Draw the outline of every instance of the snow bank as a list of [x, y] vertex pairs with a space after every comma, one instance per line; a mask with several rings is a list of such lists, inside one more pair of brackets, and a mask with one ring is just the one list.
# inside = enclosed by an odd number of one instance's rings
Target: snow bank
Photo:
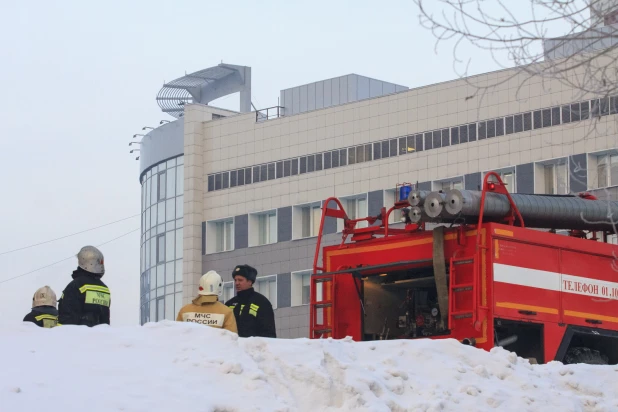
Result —
[[455, 411], [499, 410], [504, 411], [618, 411], [618, 366], [563, 365], [556, 362], [545, 365], [533, 365], [500, 348], [489, 353], [449, 340], [394, 341], [357, 343], [346, 340], [282, 340], [255, 338], [240, 339], [234, 334], [198, 325], [165, 321], [127, 328], [65, 326], [46, 330], [26, 323], [3, 329], [0, 340], [0, 411], [220, 411]]

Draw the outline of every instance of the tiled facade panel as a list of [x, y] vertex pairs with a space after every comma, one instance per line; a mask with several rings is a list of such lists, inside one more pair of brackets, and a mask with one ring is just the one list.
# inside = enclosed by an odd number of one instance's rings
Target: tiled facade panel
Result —
[[464, 178], [464, 188], [467, 190], [478, 190], [481, 186], [482, 182], [481, 181], [481, 175], [480, 171], [475, 173], [470, 173], [465, 175]]
[[588, 186], [587, 181], [587, 158], [586, 154], [578, 154], [569, 156], [569, 184], [571, 192], [579, 192], [586, 191]]
[[288, 241], [292, 239], [292, 208], [291, 206], [285, 207], [277, 209], [277, 238], [278, 242]]
[[277, 275], [277, 308], [283, 308], [291, 306], [291, 292], [290, 294], [291, 286], [291, 273], [282, 273]]
[[243, 249], [248, 247], [248, 214], [237, 216], [234, 219], [234, 248], [237, 250]]
[[309, 336], [309, 305], [302, 305], [304, 306], [288, 307], [275, 310], [275, 319], [277, 334], [278, 338], [300, 338]]
[[380, 213], [381, 209], [384, 205], [384, 193], [381, 189], [377, 191], [372, 191], [368, 193], [368, 216], [376, 216]]
[[[517, 193], [531, 194], [534, 193], [534, 163], [528, 163], [523, 165], [517, 165], [515, 175], [516, 179], [516, 183]], [[506, 190], [509, 190], [508, 186]]]
[[431, 190], [432, 188], [432, 184], [429, 180], [428, 182], [419, 182], [418, 185], [418, 189], [421, 190]]

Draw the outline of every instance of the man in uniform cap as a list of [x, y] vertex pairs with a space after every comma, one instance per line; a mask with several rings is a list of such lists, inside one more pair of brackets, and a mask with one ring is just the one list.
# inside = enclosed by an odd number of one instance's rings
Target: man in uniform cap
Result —
[[234, 268], [233, 275], [237, 295], [225, 303], [233, 310], [238, 328], [238, 333], [240, 337], [250, 337], [254, 336], [276, 338], [276, 332], [274, 316], [274, 312], [271, 304], [267, 298], [254, 290], [253, 285], [257, 276], [257, 270], [249, 265], [239, 265]]
[[218, 300], [223, 291], [223, 282], [221, 276], [215, 271], [209, 271], [200, 278], [198, 296], [189, 304], [182, 307], [177, 316], [177, 321], [190, 322], [206, 325], [217, 328], [222, 328], [238, 334], [235, 317], [231, 309], [220, 302]]
[[83, 325], [91, 327], [103, 324], [110, 324], [110, 315], [111, 295], [109, 290], [101, 279], [105, 273], [104, 258], [100, 250], [92, 246], [84, 246], [77, 255], [78, 267], [72, 274], [73, 279], [64, 290], [59, 302], [59, 317], [58, 321], [60, 325]]
[[32, 311], [26, 315], [23, 320], [25, 322], [31, 322], [40, 327], [48, 328], [52, 328], [56, 326], [58, 322], [58, 311], [56, 307], [57, 302], [55, 293], [48, 285], [38, 289], [35, 293], [32, 300]]

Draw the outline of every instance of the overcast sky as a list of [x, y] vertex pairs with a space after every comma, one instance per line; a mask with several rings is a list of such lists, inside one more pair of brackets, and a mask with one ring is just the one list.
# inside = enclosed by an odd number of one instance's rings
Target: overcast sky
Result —
[[[451, 48], [443, 45], [436, 56], [432, 34], [419, 26], [416, 8], [411, 1], [238, 1], [234, 2], [149, 0], [128, 2], [42, 1], [3, 2], [0, 18], [0, 119], [0, 162], [3, 175], [0, 214], [0, 297], [0, 324], [19, 322], [29, 310], [34, 290], [48, 284], [60, 296], [78, 262], [73, 256], [86, 244], [98, 245], [139, 228], [138, 217], [63, 240], [8, 254], [1, 253], [140, 214], [140, 194], [138, 162], [128, 151], [132, 135], [169, 117], [161, 112], [154, 98], [164, 82], [222, 62], [252, 67], [252, 101], [258, 109], [275, 105], [281, 89], [350, 73], [354, 73], [413, 87], [454, 79]], [[101, 247], [107, 271], [103, 279], [112, 290], [112, 325], [130, 325], [139, 323], [139, 230]], [[471, 73], [487, 72], [498, 68], [485, 54], [470, 47]], [[238, 109], [237, 95], [211, 103], [226, 108]], [[3, 281], [66, 258], [71, 259], [10, 281]]]

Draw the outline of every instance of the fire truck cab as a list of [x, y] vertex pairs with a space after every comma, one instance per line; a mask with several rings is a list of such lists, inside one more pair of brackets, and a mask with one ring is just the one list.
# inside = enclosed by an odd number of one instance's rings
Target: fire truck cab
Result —
[[[609, 230], [591, 224], [591, 230], [570, 230], [567, 235], [525, 227], [526, 216], [520, 213], [514, 200], [497, 174], [489, 173], [484, 179], [477, 220], [470, 225], [470, 216], [450, 216], [444, 211], [433, 217], [411, 206], [409, 199], [413, 186], [408, 184], [398, 186], [399, 199], [389, 211], [383, 208], [379, 216], [350, 220], [336, 197], [325, 201], [315, 255], [311, 286], [310, 338], [339, 338], [349, 336], [358, 341], [394, 339], [456, 339], [463, 343], [487, 350], [499, 345], [536, 364], [555, 360], [567, 363], [618, 364], [618, 265], [616, 259], [617, 246], [606, 243]], [[343, 240], [339, 245], [321, 247], [322, 231], [326, 217], [344, 219]], [[488, 217], [488, 203], [501, 197], [509, 204], [508, 213], [498, 218]], [[388, 226], [388, 216], [397, 210], [405, 221], [396, 228]], [[448, 199], [442, 192], [432, 197], [426, 194], [426, 199]], [[355, 228], [359, 221], [368, 221], [369, 227]], [[584, 195], [591, 206], [601, 202]]]

